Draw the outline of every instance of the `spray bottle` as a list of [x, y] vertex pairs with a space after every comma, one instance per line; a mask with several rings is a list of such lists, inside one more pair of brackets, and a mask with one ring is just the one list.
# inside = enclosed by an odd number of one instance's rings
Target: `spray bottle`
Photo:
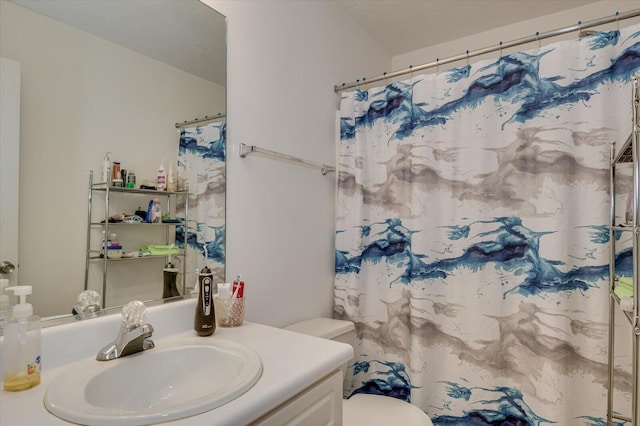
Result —
[[3, 378], [5, 391], [21, 391], [34, 387], [40, 383], [41, 362], [41, 331], [40, 318], [33, 314], [33, 306], [26, 302], [26, 296], [32, 293], [32, 286], [15, 286], [6, 288], [15, 292], [20, 302], [13, 307], [11, 320], [6, 324], [3, 347], [4, 353]]

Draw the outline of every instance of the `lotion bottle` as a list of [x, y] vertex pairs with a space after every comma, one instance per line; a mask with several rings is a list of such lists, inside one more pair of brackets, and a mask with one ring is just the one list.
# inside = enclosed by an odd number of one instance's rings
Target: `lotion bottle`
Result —
[[111, 161], [109, 158], [109, 154], [112, 152], [106, 152], [103, 160], [102, 167], [102, 182], [108, 185], [109, 184], [109, 180], [111, 165]]
[[199, 295], [195, 313], [194, 328], [198, 335], [199, 336], [209, 336], [213, 334], [216, 328], [213, 299], [213, 275], [210, 269], [205, 266], [199, 273]]
[[161, 164], [158, 170], [157, 178], [157, 182], [156, 189], [159, 191], [165, 191], [167, 190], [166, 181], [166, 172], [164, 167], [164, 163], [161, 163]]
[[3, 350], [4, 354], [3, 376], [4, 390], [12, 392], [30, 389], [40, 383], [41, 363], [41, 331], [40, 318], [33, 314], [32, 304], [26, 303], [26, 296], [32, 293], [32, 286], [16, 286], [6, 288], [13, 291], [20, 298], [19, 303], [14, 306], [12, 312], [12, 318], [5, 324]]
[[174, 192], [177, 190], [177, 182], [176, 173], [172, 165], [170, 164], [167, 176], [166, 175], [167, 180], [167, 184], [166, 187], [167, 191]]
[[10, 304], [9, 297], [4, 293], [4, 289], [8, 287], [9, 283], [9, 279], [0, 279], [0, 327], [4, 327], [4, 324], [9, 320], [10, 314]]

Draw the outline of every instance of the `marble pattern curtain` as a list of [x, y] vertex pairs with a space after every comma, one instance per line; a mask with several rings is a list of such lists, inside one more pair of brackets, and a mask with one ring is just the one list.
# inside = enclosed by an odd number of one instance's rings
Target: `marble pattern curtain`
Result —
[[[210, 268], [217, 282], [223, 282], [225, 278], [225, 250], [226, 228], [225, 224], [226, 198], [226, 121], [217, 121], [201, 125], [196, 125], [180, 130], [180, 140], [178, 158], [178, 172], [179, 182], [189, 182], [189, 217], [187, 222], [187, 272], [192, 273], [195, 269]], [[185, 226], [177, 228], [176, 240], [184, 245]], [[196, 280], [187, 276], [187, 287], [192, 287]], [[181, 207], [185, 203], [179, 201], [177, 205]], [[184, 218], [184, 212], [179, 213], [179, 217]]]
[[[623, 144], [631, 130], [631, 77], [640, 71], [640, 26], [633, 26], [619, 31], [603, 32], [581, 39], [561, 42], [399, 82], [342, 94], [340, 115], [339, 176], [336, 217], [335, 316], [356, 323], [359, 345], [344, 387], [347, 395], [360, 392], [383, 394], [411, 401], [430, 415], [435, 425], [601, 425], [606, 412], [608, 293], [609, 152], [611, 140]], [[617, 371], [616, 392], [624, 408], [630, 399], [630, 373]], [[620, 272], [630, 274], [629, 265], [621, 261]]]

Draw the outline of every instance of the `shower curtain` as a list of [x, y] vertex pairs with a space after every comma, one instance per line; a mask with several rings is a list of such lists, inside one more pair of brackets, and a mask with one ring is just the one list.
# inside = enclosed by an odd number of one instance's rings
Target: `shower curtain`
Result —
[[[180, 129], [180, 138], [178, 158], [178, 174], [179, 182], [187, 182], [189, 187], [189, 217], [184, 226], [177, 227], [176, 241], [187, 249], [187, 273], [192, 274], [196, 269], [200, 270], [206, 266], [211, 270], [214, 276], [214, 282], [223, 282], [225, 278], [225, 233], [226, 149], [226, 121], [218, 121], [196, 126]], [[195, 276], [187, 276], [187, 287], [193, 287], [195, 283]], [[184, 218], [184, 211], [179, 211], [178, 216]], [[184, 202], [179, 201], [177, 206], [183, 206]]]
[[[631, 132], [631, 77], [640, 71], [640, 25], [617, 31], [601, 32], [586, 38], [562, 42], [428, 75], [414, 75], [408, 80], [342, 94], [336, 227], [335, 317], [355, 321], [359, 341], [354, 362], [345, 381], [345, 396], [361, 393], [383, 394], [409, 401], [429, 413], [435, 425], [602, 425], [606, 416], [608, 295], [609, 152], [611, 140], [621, 146]], [[630, 368], [617, 370], [616, 393], [622, 412], [630, 402]], [[619, 273], [632, 273], [621, 263]]]

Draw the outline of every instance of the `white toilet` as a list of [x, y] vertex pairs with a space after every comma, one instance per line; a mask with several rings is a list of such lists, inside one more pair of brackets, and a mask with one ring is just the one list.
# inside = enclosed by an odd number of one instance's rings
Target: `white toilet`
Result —
[[[343, 426], [386, 426], [395, 424], [406, 426], [434, 426], [429, 417], [417, 407], [404, 401], [391, 397], [368, 394], [356, 394], [347, 399], [343, 400]], [[353, 322], [326, 318], [314, 318], [289, 325], [283, 329], [346, 343], [354, 346], [356, 342], [355, 328]], [[346, 364], [342, 370], [346, 373]]]

